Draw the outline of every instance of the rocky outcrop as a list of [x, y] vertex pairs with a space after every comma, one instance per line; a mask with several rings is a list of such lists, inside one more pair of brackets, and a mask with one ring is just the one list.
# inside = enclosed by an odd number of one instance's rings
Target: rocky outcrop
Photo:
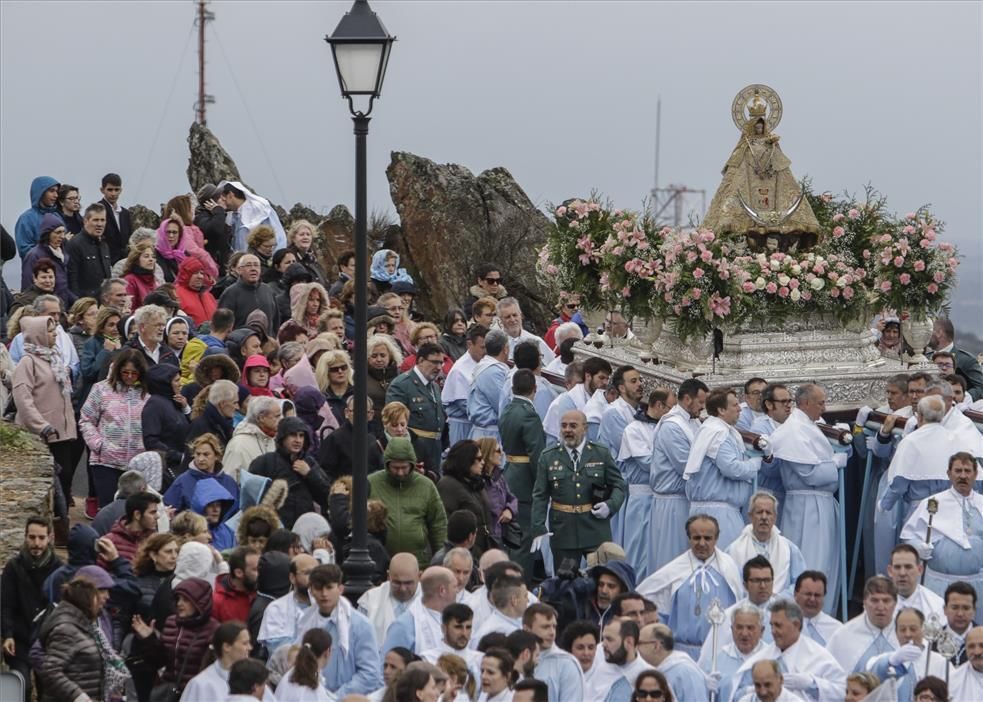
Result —
[[0, 454], [0, 563], [4, 563], [22, 546], [24, 539], [24, 523], [28, 516], [40, 516], [48, 520], [52, 519], [52, 491], [53, 465], [50, 452], [38, 439], [7, 422], [0, 422], [0, 445], [4, 446]]
[[387, 172], [391, 196], [402, 221], [393, 247], [401, 254], [402, 262], [413, 275], [419, 289], [417, 307], [429, 318], [442, 319], [448, 310], [462, 305], [475, 278], [475, 270], [481, 262], [492, 261], [500, 265], [508, 293], [519, 299], [528, 323], [542, 332], [551, 320], [550, 302], [539, 287], [535, 273], [536, 249], [544, 243], [549, 222], [504, 167], [493, 168], [475, 176], [466, 168], [453, 164], [440, 165], [428, 159], [404, 152], [393, 152]]
[[195, 122], [191, 126], [188, 138], [190, 156], [187, 171], [188, 181], [193, 192], [197, 192], [204, 184], [216, 184], [223, 180], [232, 180], [243, 182], [235, 162], [208, 127]]
[[142, 227], [146, 227], [155, 230], [160, 226], [161, 218], [159, 212], [160, 208], [156, 211], [142, 205], [138, 204], [127, 207], [129, 208], [133, 230]]

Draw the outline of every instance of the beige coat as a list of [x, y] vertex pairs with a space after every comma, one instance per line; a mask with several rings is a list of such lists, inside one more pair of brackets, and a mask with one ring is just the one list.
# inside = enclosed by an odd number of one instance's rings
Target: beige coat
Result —
[[[43, 429], [50, 425], [58, 434], [57, 441], [75, 439], [77, 435], [74, 414], [70, 399], [63, 394], [49, 363], [26, 352], [16, 367], [13, 376], [13, 395], [17, 410], [15, 422], [35, 434], [40, 434]], [[41, 346], [49, 346], [47, 338], [47, 317], [24, 318], [21, 323], [25, 343], [32, 343]]]

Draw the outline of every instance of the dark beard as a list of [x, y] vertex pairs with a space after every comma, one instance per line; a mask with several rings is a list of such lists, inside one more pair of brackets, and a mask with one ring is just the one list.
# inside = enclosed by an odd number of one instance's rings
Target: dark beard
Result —
[[627, 651], [623, 644], [622, 644], [617, 651], [612, 654], [606, 654], [605, 657], [607, 662], [614, 665], [624, 665], [627, 661]]

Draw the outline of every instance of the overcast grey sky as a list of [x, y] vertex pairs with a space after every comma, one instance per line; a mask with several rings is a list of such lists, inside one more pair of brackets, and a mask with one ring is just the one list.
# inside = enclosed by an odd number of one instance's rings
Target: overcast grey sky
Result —
[[[860, 192], [868, 181], [888, 195], [893, 210], [908, 211], [930, 202], [965, 257], [955, 311], [957, 320], [978, 329], [983, 309], [981, 224], [981, 152], [983, 75], [981, 3], [932, 3], [376, 2], [371, 3], [397, 41], [369, 137], [369, 208], [393, 210], [384, 173], [391, 150], [407, 150], [438, 161], [460, 163], [475, 171], [506, 166], [537, 205], [599, 190], [623, 207], [638, 207], [652, 186], [656, 99], [662, 95], [662, 180], [713, 191], [738, 135], [728, 112], [735, 93], [749, 83], [765, 83], [779, 91], [785, 114], [777, 130], [796, 177], [811, 176], [817, 189]], [[9, 231], [28, 202], [29, 182], [42, 173], [81, 186], [84, 201], [96, 199], [99, 179], [108, 170], [124, 176], [123, 202], [155, 205], [186, 189], [187, 129], [194, 117], [197, 63], [193, 27], [195, 2], [3, 2], [0, 6], [0, 102], [0, 217]], [[244, 178], [266, 196], [287, 206], [299, 200], [321, 211], [353, 199], [353, 139], [346, 105], [340, 98], [325, 34], [330, 33], [351, 2], [227, 2], [209, 4], [216, 17], [208, 32], [208, 91], [216, 97], [207, 121], [237, 162]]]

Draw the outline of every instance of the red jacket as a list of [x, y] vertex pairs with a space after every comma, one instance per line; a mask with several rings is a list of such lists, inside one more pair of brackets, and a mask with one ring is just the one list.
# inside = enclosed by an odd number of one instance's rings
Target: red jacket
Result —
[[196, 326], [209, 321], [217, 307], [217, 303], [211, 292], [207, 290], [197, 292], [178, 283], [175, 288], [180, 307], [194, 322]]
[[153, 274], [147, 275], [140, 275], [131, 272], [122, 276], [127, 283], [126, 293], [132, 297], [131, 309], [134, 310], [143, 305], [144, 298], [156, 289], [157, 284]]
[[230, 583], [230, 575], [226, 574], [215, 580], [212, 615], [218, 621], [223, 623], [228, 621], [237, 620], [243, 622], [248, 622], [251, 605], [256, 596], [255, 591], [245, 591], [233, 589]]
[[[124, 517], [114, 523], [108, 534], [106, 536], [116, 547], [120, 557], [124, 558], [132, 564], [134, 560], [136, 553], [143, 541], [156, 532], [152, 530], [148, 530], [137, 534], [130, 532], [125, 526], [126, 518]], [[100, 566], [107, 567], [106, 561], [100, 556], [98, 563]]]

